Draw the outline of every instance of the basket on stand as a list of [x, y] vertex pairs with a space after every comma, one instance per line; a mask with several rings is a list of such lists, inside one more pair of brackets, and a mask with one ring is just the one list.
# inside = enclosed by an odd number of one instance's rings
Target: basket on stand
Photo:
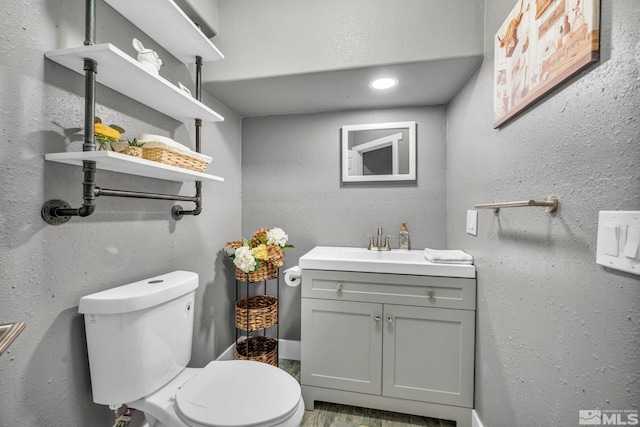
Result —
[[243, 299], [236, 302], [235, 315], [235, 322], [237, 328], [247, 331], [254, 331], [260, 329], [264, 329], [274, 325], [278, 322], [278, 301], [275, 297], [267, 295], [258, 295], [252, 297]]
[[235, 358], [238, 360], [249, 360], [261, 362], [276, 366], [278, 365], [277, 346], [277, 342], [274, 338], [263, 336], [256, 336], [244, 340], [237, 344], [235, 350]]
[[[278, 268], [284, 264], [284, 254], [281, 247], [274, 245], [267, 245], [268, 256], [268, 260], [261, 260], [259, 264], [259, 268], [253, 271], [247, 273], [236, 267], [235, 276], [237, 280], [249, 282], [259, 282], [274, 278], [278, 275]], [[236, 249], [244, 245], [244, 241], [231, 241], [226, 244], [227, 249]], [[253, 237], [253, 241], [256, 241], [257, 239], [266, 229], [260, 229]]]
[[272, 263], [268, 261], [262, 261], [259, 268], [251, 272], [247, 273], [239, 269], [236, 269], [235, 278], [241, 281], [254, 282], [259, 282], [276, 277], [278, 271], [278, 267]]
[[[279, 288], [280, 282], [279, 269], [284, 263], [284, 248], [293, 246], [287, 243], [288, 237], [281, 228], [259, 228], [249, 241], [245, 239], [227, 242], [225, 249], [228, 256], [233, 258], [235, 267], [236, 289], [235, 323], [236, 335], [235, 358], [239, 360], [251, 360], [278, 366], [279, 314]], [[267, 295], [267, 282], [275, 278], [276, 296]], [[239, 286], [246, 286], [245, 298], [240, 300]], [[275, 327], [275, 338], [267, 335], [267, 330], [271, 327]], [[262, 295], [250, 296], [251, 294], [260, 293], [260, 282], [264, 283], [264, 290]], [[262, 336], [258, 335], [258, 330], [262, 330]], [[242, 334], [247, 337], [241, 341]]]

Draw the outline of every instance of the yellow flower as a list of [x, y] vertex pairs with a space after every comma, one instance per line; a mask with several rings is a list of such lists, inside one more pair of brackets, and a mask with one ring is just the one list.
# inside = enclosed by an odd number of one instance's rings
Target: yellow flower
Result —
[[101, 123], [94, 123], [94, 132], [96, 136], [105, 138], [106, 139], [116, 141], [120, 138], [121, 133], [117, 130], [108, 126], [106, 126]]
[[261, 244], [251, 250], [254, 257], [255, 258], [259, 260], [268, 260], [268, 250], [266, 245], [265, 244]]

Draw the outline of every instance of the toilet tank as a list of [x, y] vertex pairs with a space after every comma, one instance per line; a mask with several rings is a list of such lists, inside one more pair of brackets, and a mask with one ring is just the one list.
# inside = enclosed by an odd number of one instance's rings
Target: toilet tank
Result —
[[198, 286], [198, 275], [192, 272], [176, 271], [170, 273], [128, 284], [85, 296], [80, 299], [79, 312], [84, 314], [87, 344], [94, 402], [117, 407], [146, 396], [163, 386], [185, 368], [190, 360], [192, 344], [195, 290]]

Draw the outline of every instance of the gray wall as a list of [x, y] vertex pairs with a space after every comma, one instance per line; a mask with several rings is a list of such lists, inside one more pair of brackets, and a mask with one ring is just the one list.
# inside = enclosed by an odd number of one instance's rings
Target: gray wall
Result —
[[[4, 203], [0, 209], [0, 323], [23, 320], [28, 327], [0, 360], [0, 426], [101, 426], [113, 424], [110, 411], [91, 402], [82, 318], [76, 312], [80, 296], [175, 269], [193, 270], [201, 274], [192, 366], [202, 366], [232, 343], [233, 271], [219, 251], [226, 241], [248, 236], [260, 226], [282, 226], [297, 247], [288, 251], [286, 266], [296, 265], [298, 257], [317, 244], [365, 245], [362, 234], [374, 232], [378, 225], [395, 234], [401, 222], [408, 221], [413, 245], [467, 249], [475, 256], [478, 269], [477, 388], [476, 407], [486, 426], [576, 425], [578, 409], [638, 408], [638, 319], [639, 279], [595, 265], [597, 211], [605, 209], [640, 209], [638, 113], [639, 109], [640, 15], [636, 0], [602, 1], [602, 60], [499, 131], [492, 129], [492, 37], [513, 5], [513, 0], [486, 0], [485, 62], [445, 112], [442, 107], [332, 113], [241, 120], [210, 97], [204, 101], [225, 115], [225, 123], [204, 125], [204, 152], [214, 157], [211, 172], [226, 177], [225, 183], [204, 183], [204, 214], [175, 223], [169, 218], [170, 202], [100, 199], [95, 215], [57, 227], [45, 225], [38, 214], [44, 200], [61, 197], [77, 207], [81, 201], [81, 169], [43, 162], [44, 152], [81, 149], [69, 130], [83, 124], [83, 79], [74, 73], [44, 59], [44, 51], [83, 44], [83, 9], [74, 2], [35, 0], [27, 3], [5, 1], [0, 8], [3, 19], [0, 41], [0, 130], [2, 137], [0, 194]], [[339, 129], [343, 124], [416, 120], [418, 124], [418, 183], [414, 186], [339, 185]], [[122, 124], [129, 137], [139, 132], [160, 133], [182, 141], [193, 140], [193, 126], [180, 124], [103, 87], [98, 88], [98, 114], [108, 122]], [[186, 69], [106, 5], [98, 1], [98, 42], [111, 41], [132, 55], [132, 36], [159, 52], [167, 65], [161, 72], [168, 79], [191, 83]], [[550, 195], [558, 196], [562, 207], [552, 216], [535, 209], [503, 210], [498, 217], [481, 210], [478, 238], [464, 234], [465, 214], [476, 203]], [[97, 182], [105, 187], [191, 194], [193, 186], [101, 172]], [[299, 288], [283, 290], [282, 336], [299, 339]]]
[[[220, 30], [215, 39], [217, 46], [227, 54], [225, 60], [205, 72], [206, 80], [225, 81], [250, 79], [334, 70], [475, 56], [481, 51], [481, 41], [478, 37], [483, 22], [475, 18], [482, 13], [483, 0], [465, 0], [463, 8], [460, 3], [446, 0], [349, 0], [302, 1], [296, 0], [221, 0], [219, 4]], [[451, 31], [462, 23], [465, 27]]]
[[[219, 253], [225, 242], [240, 234], [240, 157], [241, 119], [207, 96], [204, 102], [225, 115], [225, 123], [205, 124], [203, 128], [203, 151], [214, 158], [210, 172], [225, 177], [225, 183], [204, 182], [204, 212], [175, 223], [170, 217], [171, 202], [98, 197], [96, 214], [84, 219], [74, 218], [69, 223], [56, 227], [45, 224], [39, 214], [44, 201], [59, 197], [78, 207], [82, 201], [82, 168], [44, 162], [44, 153], [81, 149], [81, 143], [70, 129], [83, 126], [83, 77], [43, 58], [45, 51], [82, 44], [84, 36], [84, 2], [39, 0], [27, 2], [2, 2], [0, 13], [3, 17], [0, 41], [0, 136], [0, 196], [0, 323], [24, 321], [28, 326], [0, 360], [0, 425], [32, 427], [57, 426], [113, 426], [113, 417], [108, 408], [92, 404], [82, 317], [76, 311], [81, 296], [176, 269], [190, 270], [201, 274], [196, 299], [196, 323], [192, 366], [202, 366], [233, 343], [232, 302], [234, 296], [231, 271]], [[184, 142], [194, 141], [193, 124], [182, 124], [99, 85], [97, 112], [106, 122], [122, 124], [130, 138], [141, 132], [162, 134]], [[132, 55], [131, 38], [136, 37], [159, 53], [167, 65], [160, 73], [171, 81], [179, 80], [193, 88], [193, 78], [187, 69], [102, 2], [98, 2], [98, 42], [111, 41]], [[99, 171], [97, 177], [98, 185], [108, 188], [193, 195], [193, 184], [183, 184]], [[193, 204], [183, 203], [188, 210]]]
[[[445, 144], [444, 139], [445, 111], [443, 106], [384, 110], [344, 112], [243, 119], [242, 168], [243, 172], [242, 193], [242, 222], [243, 236], [249, 238], [258, 227], [283, 227], [295, 247], [287, 250], [285, 268], [296, 265], [299, 257], [317, 245], [355, 246], [365, 247], [369, 241], [362, 234], [375, 234], [378, 226], [383, 227], [385, 234], [398, 234], [402, 222], [408, 222], [412, 247], [417, 248], [431, 247], [442, 248], [446, 246], [445, 227]], [[341, 185], [340, 170], [340, 128], [345, 125], [392, 122], [398, 121], [417, 121], [417, 183], [389, 185], [379, 184]], [[282, 295], [281, 336], [290, 339], [300, 339], [300, 288], [284, 288]], [[397, 239], [393, 243], [397, 247]]]
[[[465, 249], [474, 255], [478, 274], [476, 390], [475, 406], [485, 426], [506, 427], [541, 425], [577, 426], [579, 409], [637, 409], [640, 398], [640, 356], [638, 352], [640, 284], [639, 277], [603, 268], [595, 263], [598, 211], [603, 210], [640, 210], [640, 133], [638, 127], [640, 107], [640, 9], [636, 0], [602, 1], [601, 61], [565, 84], [500, 130], [492, 129], [493, 36], [514, 5], [514, 0], [487, 0], [486, 5], [485, 59], [481, 67], [447, 109], [447, 234], [449, 247]], [[497, 217], [489, 210], [479, 210], [478, 237], [465, 234], [465, 214], [477, 203], [542, 198], [552, 194], [560, 199], [560, 209], [550, 216], [540, 208], [503, 209]]]

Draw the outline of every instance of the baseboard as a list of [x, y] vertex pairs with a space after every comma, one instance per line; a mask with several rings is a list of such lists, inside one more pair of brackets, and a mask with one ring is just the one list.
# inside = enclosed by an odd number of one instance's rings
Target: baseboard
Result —
[[472, 427], [484, 427], [476, 411], [474, 410], [472, 410]]
[[[300, 341], [291, 340], [287, 340], [281, 339], [279, 342], [279, 356], [281, 359], [296, 360], [301, 360], [301, 345]], [[235, 357], [235, 344], [233, 344], [223, 352], [216, 360], [222, 361], [223, 360], [233, 360]]]
[[234, 350], [235, 348], [235, 344], [233, 344], [230, 346], [216, 359], [217, 361], [232, 360], [235, 358], [235, 354]]

